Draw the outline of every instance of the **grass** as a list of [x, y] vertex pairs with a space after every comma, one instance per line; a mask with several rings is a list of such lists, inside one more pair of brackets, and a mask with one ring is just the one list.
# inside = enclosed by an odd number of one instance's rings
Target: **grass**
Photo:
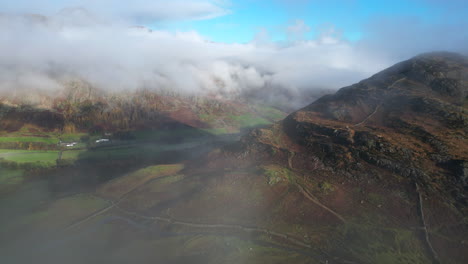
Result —
[[366, 213], [361, 213], [360, 217], [355, 217], [349, 220], [347, 224], [342, 226], [337, 231], [342, 234], [337, 236], [341, 244], [347, 246], [338, 248], [336, 250], [352, 255], [360, 263], [381, 263], [385, 264], [396, 263], [408, 264], [413, 263], [431, 263], [430, 259], [428, 258], [426, 248], [420, 236], [420, 230], [414, 229], [412, 227], [398, 226], [388, 222], [388, 218], [376, 212], [371, 211]]
[[310, 263], [310, 260], [297, 254], [279, 249], [263, 246], [248, 240], [243, 240], [236, 237], [218, 237], [213, 239], [219, 245], [223, 245], [227, 254], [225, 257], [225, 263], [278, 263]]
[[179, 182], [181, 180], [185, 178], [185, 176], [181, 174], [175, 174], [175, 175], [161, 179], [161, 180], [155, 182], [148, 187], [150, 187], [152, 192], [157, 192], [165, 190], [166, 187], [173, 183]]
[[369, 203], [373, 204], [374, 205], [378, 205], [384, 203], [385, 199], [383, 196], [377, 193], [370, 192], [372, 193], [368, 193], [367, 198], [368, 196]]
[[24, 143], [37, 142], [49, 144], [57, 144], [59, 141], [59, 139], [55, 137], [44, 137], [24, 136], [20, 136], [22, 137], [14, 136], [4, 136], [0, 137], [0, 142], [19, 142]]
[[[210, 125], [210, 128], [203, 128], [202, 131], [206, 132], [213, 135], [222, 135], [234, 133], [239, 133], [239, 130], [229, 126], [227, 123], [231, 123], [227, 120], [226, 121], [226, 116], [218, 116], [214, 114], [200, 114], [199, 116], [200, 120], [201, 120]], [[226, 126], [224, 127], [219, 127], [219, 122], [220, 122]]]
[[88, 135], [85, 133], [63, 134], [56, 132], [45, 133], [47, 132], [38, 132], [34, 133], [30, 132], [26, 132], [27, 129], [23, 129], [18, 132], [3, 134], [0, 135], [0, 143], [4, 148], [25, 149], [29, 150], [48, 149], [57, 149], [60, 147], [57, 145], [60, 141], [67, 142], [78, 142], [78, 144], [73, 147], [68, 147], [62, 146], [62, 148], [67, 149], [82, 148], [86, 147], [85, 143], [81, 142], [80, 141], [83, 136]]
[[197, 186], [197, 182], [187, 181], [183, 181], [186, 177], [181, 174], [175, 174], [161, 178], [154, 178], [158, 180], [151, 181], [151, 180], [138, 186], [138, 190], [125, 197], [124, 206], [130, 206], [137, 210], [143, 210], [157, 206], [173, 199], [179, 199], [186, 192], [192, 190]]
[[274, 185], [280, 182], [286, 181], [287, 182], [292, 182], [293, 180], [294, 174], [289, 169], [276, 165], [267, 165], [261, 167], [262, 174], [266, 176], [267, 177], [267, 181], [269, 185]]
[[430, 263], [429, 259], [425, 256], [425, 250], [420, 240], [413, 231], [399, 228], [380, 228], [360, 222], [359, 224], [353, 224], [351, 223], [346, 226], [345, 238], [346, 250], [351, 253], [358, 259], [365, 263], [381, 263], [385, 264], [398, 263]]
[[286, 113], [282, 112], [282, 111], [272, 107], [266, 106], [259, 106], [257, 107], [256, 108], [257, 112], [259, 112], [260, 116], [269, 120], [276, 121], [278, 121], [283, 119], [286, 117]]
[[57, 161], [57, 166], [60, 167], [65, 167], [74, 165], [76, 161], [80, 159], [82, 154], [86, 152], [86, 150], [67, 150], [62, 152], [62, 156], [60, 161]]
[[255, 116], [251, 114], [246, 114], [244, 115], [231, 115], [230, 118], [232, 120], [241, 128], [252, 127], [263, 125], [271, 124], [271, 121], [269, 121], [261, 117]]
[[0, 149], [0, 154], [11, 153], [26, 153], [30, 152], [29, 150], [25, 150], [9, 149]]
[[75, 142], [80, 141], [81, 138], [88, 135], [87, 133], [75, 133], [71, 134], [61, 134], [60, 137], [62, 141], [69, 142]]
[[[122, 243], [120, 243], [118, 248], [114, 248], [111, 254], [112, 262], [133, 263], [145, 263], [149, 260], [157, 260], [156, 263], [221, 263], [230, 264], [267, 263], [272, 264], [295, 263], [299, 264], [312, 263], [310, 258], [292, 252], [274, 248], [251, 241], [249, 238], [242, 238], [237, 236], [222, 234], [192, 234], [188, 233], [181, 233], [177, 236], [163, 237], [139, 237], [136, 239], [121, 239]], [[117, 225], [108, 233], [123, 233]]]
[[108, 205], [106, 201], [97, 197], [87, 194], [79, 194], [63, 198], [56, 201], [43, 210], [37, 211], [26, 217], [21, 220], [21, 223], [25, 225], [31, 225], [38, 228], [62, 228], [69, 225], [78, 220], [83, 218]]
[[67, 160], [72, 160], [74, 161], [79, 159], [80, 155], [81, 155], [86, 151], [84, 150], [67, 150], [62, 152], [62, 159]]
[[[212, 128], [204, 129], [202, 130], [211, 134], [216, 135], [220, 135], [234, 133], [239, 133], [240, 129], [270, 124], [274, 121], [281, 119], [279, 116], [284, 117], [284, 115], [280, 115], [271, 108], [266, 107], [262, 109], [264, 115], [258, 115], [251, 113], [240, 115], [229, 115], [219, 116], [212, 114], [199, 114], [200, 119], [209, 124]], [[280, 113], [282, 112], [278, 110]]]
[[324, 181], [323, 181], [318, 184], [318, 187], [322, 193], [327, 194], [334, 191], [335, 189], [331, 183]]
[[175, 164], [171, 165], [160, 165], [147, 167], [136, 171], [113, 180], [107, 183], [98, 190], [98, 193], [107, 197], [114, 198], [119, 198], [129, 192], [148, 181], [160, 177], [167, 176], [176, 174], [184, 168], [184, 164]]
[[48, 166], [52, 166], [56, 164], [56, 161], [58, 157], [58, 151], [20, 151], [18, 152], [14, 152], [14, 154], [12, 155], [4, 156], [4, 159], [8, 161], [12, 161], [20, 164], [29, 163], [40, 163]]
[[21, 170], [17, 170], [2, 168], [0, 166], [0, 185], [4, 186], [13, 185], [19, 184], [23, 182], [24, 178], [23, 177], [23, 171]]
[[[242, 128], [256, 127], [257, 126], [271, 124], [271, 122], [261, 117], [255, 116], [251, 114], [247, 114], [243, 115], [231, 115], [225, 118], [224, 121], [227, 126], [225, 127], [220, 127], [206, 128], [201, 130], [213, 135], [222, 135], [235, 133], [239, 133]], [[201, 120], [205, 120], [210, 123], [214, 123], [216, 117], [212, 117], [209, 115], [204, 115], [204, 118]]]

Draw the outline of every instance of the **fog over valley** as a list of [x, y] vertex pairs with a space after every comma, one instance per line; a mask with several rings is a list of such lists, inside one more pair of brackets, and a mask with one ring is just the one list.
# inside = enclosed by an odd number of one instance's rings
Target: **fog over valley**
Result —
[[465, 264], [468, 256], [468, 3], [463, 0], [133, 0], [17, 0], [0, 2], [0, 264], [124, 264], [129, 263], [200, 264]]

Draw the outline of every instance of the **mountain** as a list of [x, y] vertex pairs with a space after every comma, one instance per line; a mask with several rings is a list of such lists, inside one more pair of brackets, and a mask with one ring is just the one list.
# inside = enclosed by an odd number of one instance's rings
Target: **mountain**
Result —
[[[304, 108], [290, 115], [280, 124], [280, 133], [296, 144], [297, 149], [288, 144], [277, 147], [281, 150], [295, 154], [295, 161], [306, 164], [308, 160], [318, 158], [327, 166], [350, 173], [361, 170], [360, 164], [366, 164], [400, 175], [438, 191], [449, 190], [459, 207], [466, 206], [468, 201], [464, 191], [467, 186], [466, 162], [468, 155], [468, 147], [466, 137], [468, 126], [467, 106], [468, 100], [468, 61], [466, 57], [448, 53], [433, 53], [422, 55], [396, 65], [354, 85], [342, 89], [334, 95], [325, 96]], [[260, 129], [253, 132], [245, 141], [261, 142], [274, 147], [275, 143], [268, 139], [268, 132], [279, 134], [273, 129], [265, 131]]]
[[[0, 253], [16, 263], [29, 263], [33, 260], [40, 263], [124, 263], [128, 262], [195, 263], [465, 263], [468, 258], [468, 149], [467, 134], [468, 58], [458, 54], [440, 52], [421, 55], [395, 65], [367, 79], [326, 96], [291, 114], [281, 121], [253, 129], [239, 140], [221, 147], [213, 146], [208, 153], [199, 151], [199, 144], [187, 149], [192, 154], [170, 159], [173, 155], [163, 149], [176, 148], [156, 142], [142, 141], [138, 150], [129, 152], [130, 145], [109, 146], [109, 152], [101, 152], [106, 147], [83, 149], [78, 156], [87, 160], [66, 168], [58, 168], [47, 186], [55, 191], [47, 194], [47, 202], [32, 206], [33, 210], [1, 221]], [[110, 176], [71, 192], [63, 182], [69, 181], [75, 183], [113, 158], [117, 161], [99, 171], [103, 173], [115, 167]], [[120, 155], [163, 151], [158, 158], [139, 163], [142, 158], [138, 156], [130, 168], [111, 154], [121, 149]], [[22, 189], [16, 196], [24, 200], [30, 189], [34, 189], [37, 197], [42, 185]], [[176, 104], [199, 112], [190, 99]], [[190, 115], [173, 114], [181, 122], [190, 121]], [[142, 106], [158, 101], [146, 96]], [[235, 104], [227, 112], [236, 111], [245, 105]], [[202, 116], [208, 120], [225, 110]], [[25, 248], [34, 248], [30, 254], [22, 254]], [[75, 124], [78, 129], [83, 127], [78, 118]], [[229, 118], [242, 123], [243, 118]], [[102, 122], [112, 122], [103, 117]], [[83, 166], [92, 166], [84, 171]]]
[[370, 210], [373, 215], [368, 224], [379, 226], [423, 226], [425, 245], [433, 261], [445, 263], [462, 263], [466, 257], [466, 247], [468, 204], [468, 143], [467, 139], [468, 125], [468, 58], [457, 54], [440, 52], [425, 54], [397, 64], [359, 83], [340, 89], [336, 94], [325, 96], [289, 116], [283, 121], [269, 128], [257, 129], [243, 139], [242, 154], [257, 158], [258, 162], [273, 162], [303, 175], [305, 182], [313, 186], [313, 182], [325, 181], [336, 189], [331, 194], [320, 198], [346, 218], [362, 217], [365, 211]]
[[225, 99], [207, 95], [199, 96], [184, 94], [168, 91], [145, 89], [133, 91], [110, 92], [98, 89], [83, 80], [74, 80], [65, 83], [63, 89], [52, 94], [36, 92], [22, 93], [16, 96], [6, 95], [0, 98], [0, 133], [5, 132], [12, 134], [32, 127], [38, 131], [62, 133], [95, 133], [162, 129], [177, 126], [185, 126], [197, 129], [204, 129], [214, 133], [237, 133], [242, 129], [260, 124], [267, 124], [282, 119], [286, 114], [282, 111], [265, 104], [238, 98]]
[[[295, 153], [294, 159], [301, 164], [311, 159], [317, 158], [327, 166], [350, 173], [354, 170], [360, 170], [359, 164], [366, 164], [395, 173], [425, 185], [435, 190], [441, 190], [439, 184], [448, 184], [459, 205], [467, 205], [467, 200], [463, 191], [467, 186], [467, 176], [465, 171], [468, 148], [466, 138], [468, 126], [467, 112], [468, 98], [468, 59], [452, 53], [433, 53], [422, 55], [396, 65], [354, 85], [343, 88], [333, 95], [325, 96], [304, 108], [290, 115], [282, 122], [269, 129], [257, 129], [244, 139], [245, 144], [261, 145], [287, 153]], [[286, 138], [286, 145], [274, 140], [270, 136], [279, 134]]]

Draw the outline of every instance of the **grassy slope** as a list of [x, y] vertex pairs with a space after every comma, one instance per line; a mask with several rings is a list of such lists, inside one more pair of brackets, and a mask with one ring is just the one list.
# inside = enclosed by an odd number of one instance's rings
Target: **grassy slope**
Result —
[[286, 116], [286, 113], [272, 107], [261, 105], [252, 105], [250, 111], [241, 114], [235, 113], [222, 113], [200, 114], [198, 118], [211, 126], [202, 130], [212, 134], [217, 135], [233, 133], [237, 133], [242, 129], [265, 125], [281, 120]]
[[78, 194], [57, 200], [50, 204], [45, 208], [33, 212], [27, 216], [22, 218], [19, 222], [15, 223], [16, 226], [30, 226], [34, 228], [47, 229], [56, 229], [63, 228], [69, 225], [73, 222], [85, 217], [102, 208], [109, 205], [106, 201], [97, 197], [86, 194]]
[[117, 199], [128, 193], [144, 183], [156, 178], [172, 175], [177, 173], [185, 167], [181, 164], [175, 164], [171, 165], [160, 165], [147, 167], [134, 172], [124, 176], [118, 178], [107, 183], [97, 190], [98, 194], [105, 196], [105, 197]]

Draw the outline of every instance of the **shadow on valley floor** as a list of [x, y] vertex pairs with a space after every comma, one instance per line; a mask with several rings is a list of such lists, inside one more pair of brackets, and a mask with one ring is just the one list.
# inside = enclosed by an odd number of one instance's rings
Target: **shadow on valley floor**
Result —
[[[41, 248], [45, 245], [50, 245], [49, 241], [62, 232], [64, 227], [83, 217], [88, 218], [87, 214], [92, 213], [105, 205], [105, 201], [89, 195], [105, 183], [160, 164], [181, 164], [182, 168], [184, 163], [239, 139], [240, 134], [213, 135], [204, 130], [195, 128], [173, 121], [169, 126], [151, 131], [137, 131], [130, 140], [116, 140], [103, 144], [95, 144], [86, 149], [77, 150], [76, 159], [73, 163], [35, 174], [34, 179], [29, 180], [15, 192], [8, 195], [0, 204], [0, 209], [11, 217], [2, 220], [0, 247], [6, 260], [20, 263], [26, 257], [25, 264], [30, 260], [28, 254], [22, 253], [25, 248]], [[248, 251], [260, 247], [265, 248], [267, 254], [271, 250], [285, 251], [281, 255], [292, 253], [301, 255], [301, 250], [262, 242], [247, 242], [223, 231], [217, 232], [187, 232], [178, 234], [174, 231], [151, 232], [155, 237], [151, 243], [165, 243], [168, 239], [170, 247], [157, 250], [164, 256], [161, 263], [197, 263], [193, 257], [173, 252], [179, 243], [187, 243], [196, 237], [207, 236], [209, 244], [221, 240], [225, 243], [231, 243], [228, 251], [235, 253], [240, 247]], [[97, 241], [114, 244], [113, 238], [92, 235], [71, 243], [60, 243], [46, 254], [34, 259], [38, 263], [59, 263], [58, 260], [77, 264], [90, 253], [98, 263], [108, 263], [112, 259], [104, 253], [110, 251], [115, 252], [115, 245], [102, 247], [93, 243]], [[188, 180], [188, 192], [175, 192], [172, 198], [152, 207], [150, 211], [161, 211], [201, 190], [201, 186], [191, 186]], [[129, 219], [110, 215], [99, 223], [95, 229], [108, 229], [107, 225], [120, 219], [131, 227], [138, 223]], [[134, 230], [124, 227], [118, 228], [132, 237], [130, 244], [141, 241], [140, 232], [135, 239]], [[128, 254], [139, 260], [144, 252], [130, 250]], [[209, 258], [210, 252], [204, 252], [199, 262], [203, 264], [203, 259]], [[82, 243], [94, 246], [83, 251]], [[67, 155], [60, 153], [59, 158], [66, 158]], [[117, 232], [113, 224], [111, 233]], [[220, 250], [226, 250], [224, 243]], [[88, 233], [86, 227], [83, 232]], [[96, 241], [91, 243], [88, 239]]]
[[133, 132], [130, 140], [113, 140], [108, 143], [96, 144], [78, 154], [74, 163], [70, 166], [64, 166], [46, 175], [50, 182], [51, 192], [56, 193], [60, 196], [78, 192], [88, 191], [105, 182], [137, 170], [153, 165], [182, 163], [205, 154], [214, 149], [235, 141], [239, 139], [241, 134], [234, 134], [214, 135], [201, 129], [196, 128], [171, 120], [165, 128]]

